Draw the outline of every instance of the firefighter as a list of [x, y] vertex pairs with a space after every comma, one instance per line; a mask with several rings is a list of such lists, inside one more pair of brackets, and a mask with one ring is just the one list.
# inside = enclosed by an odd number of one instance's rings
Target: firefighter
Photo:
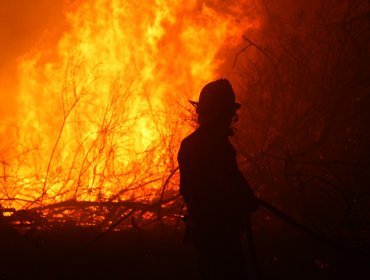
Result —
[[235, 102], [235, 95], [232, 87], [228, 80], [220, 79], [207, 84], [201, 91], [198, 102], [190, 101], [195, 107], [198, 118], [199, 127], [191, 134], [182, 141], [178, 156], [180, 171], [180, 193], [185, 201], [188, 213], [186, 236], [191, 239], [198, 256], [200, 273], [204, 279], [245, 279], [246, 275], [241, 243], [241, 234], [247, 225], [249, 214], [258, 208], [258, 200], [237, 165], [235, 149], [230, 142], [228, 137], [233, 135], [232, 122], [237, 120], [236, 110], [240, 108], [240, 104]]

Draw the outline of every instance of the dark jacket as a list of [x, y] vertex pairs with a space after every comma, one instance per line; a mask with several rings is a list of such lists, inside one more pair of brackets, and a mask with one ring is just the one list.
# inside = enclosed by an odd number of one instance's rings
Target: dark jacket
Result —
[[255, 206], [255, 196], [248, 183], [238, 168], [236, 160], [236, 153], [225, 132], [208, 128], [201, 127], [194, 132], [182, 141], [178, 156], [178, 160], [180, 168], [180, 192], [186, 203], [191, 219], [200, 223], [207, 221], [220, 221], [225, 220], [230, 221], [236, 225], [241, 225], [246, 216]]

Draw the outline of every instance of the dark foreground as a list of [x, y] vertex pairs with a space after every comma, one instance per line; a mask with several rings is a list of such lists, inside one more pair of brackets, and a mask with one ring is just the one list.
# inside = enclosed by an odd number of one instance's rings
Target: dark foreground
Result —
[[[90, 242], [97, 236], [95, 232], [74, 227], [66, 227], [46, 233], [35, 233], [24, 235], [16, 234], [10, 230], [1, 232], [0, 237], [1, 252], [0, 273], [0, 279], [95, 279], [198, 279], [195, 254], [190, 245], [182, 244], [182, 232], [163, 228], [142, 230], [134, 229], [123, 231], [110, 232], [93, 243]], [[255, 241], [259, 257], [262, 279], [370, 279], [370, 263], [366, 257], [347, 254], [325, 246], [297, 232], [288, 230], [280, 233], [264, 232], [256, 232]]]

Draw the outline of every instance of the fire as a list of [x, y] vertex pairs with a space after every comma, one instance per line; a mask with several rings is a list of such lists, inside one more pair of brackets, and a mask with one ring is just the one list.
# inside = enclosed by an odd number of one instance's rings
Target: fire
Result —
[[[249, 17], [242, 8], [252, 1], [240, 1], [227, 7], [214, 1], [179, 1], [167, 0], [147, 1], [95, 0], [66, 4], [67, 28], [56, 46], [44, 46], [40, 43], [35, 49], [20, 59], [18, 65], [19, 81], [16, 117], [5, 121], [0, 128], [2, 134], [7, 134], [7, 140], [2, 140], [2, 187], [0, 191], [3, 206], [21, 209], [71, 200], [86, 201], [142, 201], [149, 202], [161, 195], [161, 188], [170, 174], [176, 167], [176, 156], [180, 140], [191, 130], [186, 118], [187, 99], [196, 98], [203, 84], [219, 76], [219, 67], [225, 62], [219, 53], [237, 47], [242, 41], [242, 36], [247, 30], [258, 27], [258, 21]], [[171, 186], [176, 189], [176, 181]]]

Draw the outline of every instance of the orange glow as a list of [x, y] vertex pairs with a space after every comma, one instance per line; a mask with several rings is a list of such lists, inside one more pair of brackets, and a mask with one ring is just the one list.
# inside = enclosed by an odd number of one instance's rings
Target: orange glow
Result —
[[[16, 96], [16, 114], [0, 125], [1, 135], [8, 135], [7, 140], [1, 140], [1, 203], [4, 207], [27, 208], [69, 200], [88, 201], [121, 201], [125, 200], [150, 202], [160, 196], [161, 188], [171, 172], [176, 168], [176, 156], [180, 141], [191, 129], [185, 119], [188, 99], [197, 98], [199, 91], [205, 83], [219, 76], [219, 68], [225, 62], [218, 52], [236, 48], [242, 41], [242, 36], [247, 30], [257, 28], [258, 22], [250, 18], [241, 7], [252, 1], [239, 1], [237, 8], [232, 6], [226, 11], [222, 7], [216, 10], [214, 1], [179, 1], [167, 0], [147, 1], [96, 0], [78, 2], [66, 8], [67, 27], [56, 46], [38, 46], [18, 61], [18, 92]], [[176, 182], [171, 186], [176, 189]]]

